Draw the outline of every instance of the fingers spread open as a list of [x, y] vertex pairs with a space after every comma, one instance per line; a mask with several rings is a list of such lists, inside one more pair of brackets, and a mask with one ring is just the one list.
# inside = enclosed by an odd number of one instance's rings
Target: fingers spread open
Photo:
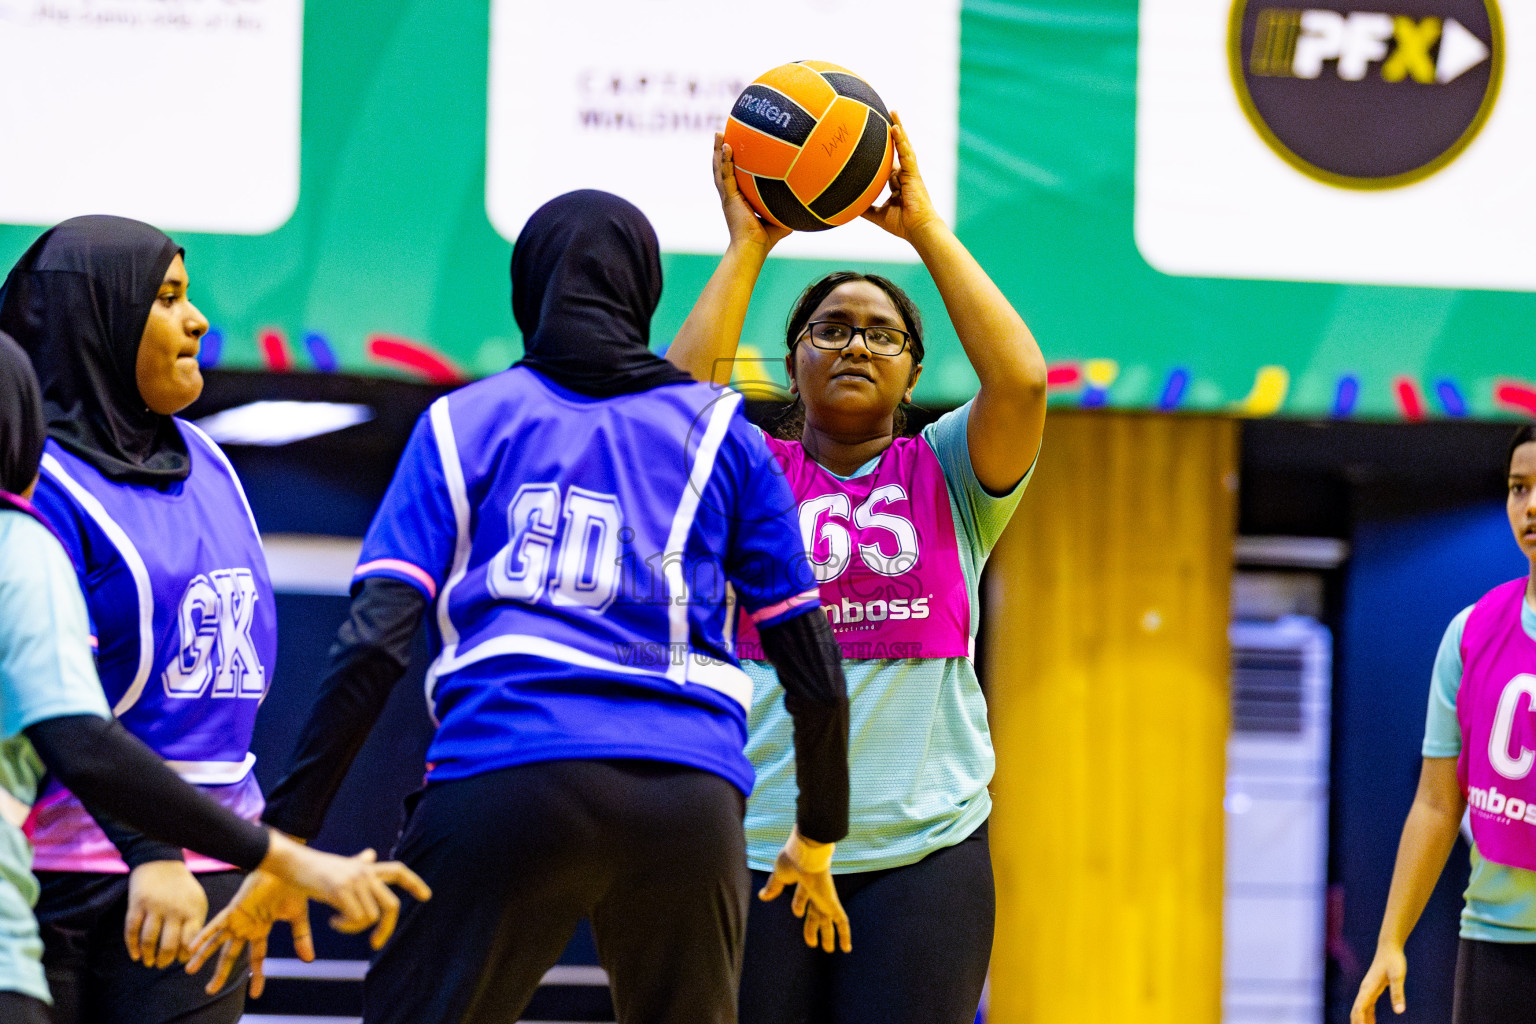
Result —
[[792, 911], [798, 918], [806, 913], [806, 907], [810, 900], [810, 893], [805, 884], [802, 882], [797, 884], [792, 900]]
[[381, 912], [379, 920], [370, 937], [371, 947], [376, 950], [382, 948], [392, 933], [397, 923], [400, 907], [400, 900], [382, 880], [376, 876], [371, 879], [374, 897], [377, 902]]
[[403, 863], [391, 861], [379, 864], [375, 870], [375, 876], [387, 884], [397, 886], [403, 889], [420, 902], [430, 901], [432, 894], [430, 887], [413, 871]]
[[316, 957], [311, 926], [306, 905], [305, 913], [289, 921], [292, 931], [292, 940], [298, 957], [305, 962], [312, 962]]
[[264, 989], [264, 962], [267, 949], [267, 940], [265, 936], [254, 940], [250, 944], [250, 979], [248, 991], [251, 998], [259, 998]]

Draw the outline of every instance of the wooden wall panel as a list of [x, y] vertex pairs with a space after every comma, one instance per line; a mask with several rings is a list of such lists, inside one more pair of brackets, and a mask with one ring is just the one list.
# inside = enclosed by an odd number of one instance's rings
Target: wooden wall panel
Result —
[[1218, 1024], [1220, 1016], [1224, 750], [1229, 717], [1227, 627], [1235, 514], [1238, 425], [1227, 419], [1098, 413], [1052, 413], [1036, 477], [991, 561], [985, 647], [991, 726], [998, 757], [991, 839], [999, 891], [989, 1015], [991, 1024]]

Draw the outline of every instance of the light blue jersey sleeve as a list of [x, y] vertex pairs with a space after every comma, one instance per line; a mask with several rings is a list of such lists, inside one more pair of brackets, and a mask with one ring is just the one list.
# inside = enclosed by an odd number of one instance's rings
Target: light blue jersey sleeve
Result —
[[35, 723], [57, 717], [86, 714], [108, 717], [110, 713], [94, 667], [89, 641], [85, 603], [74, 568], [56, 538], [36, 520], [18, 511], [0, 511], [0, 739], [9, 739]]
[[1452, 619], [1443, 636], [1433, 666], [1422, 755], [1427, 758], [1459, 758], [1462, 742], [1461, 726], [1457, 714], [1456, 703], [1463, 670], [1460, 648], [1464, 629], [1473, 606], [1468, 606]]
[[970, 539], [974, 551], [983, 561], [998, 540], [1018, 505], [1038, 463], [1038, 455], [1020, 482], [1005, 495], [993, 495], [979, 481], [972, 466], [967, 437], [969, 415], [973, 402], [969, 402], [945, 414], [924, 429], [921, 434], [939, 460], [962, 520], [959, 525], [963, 536]]

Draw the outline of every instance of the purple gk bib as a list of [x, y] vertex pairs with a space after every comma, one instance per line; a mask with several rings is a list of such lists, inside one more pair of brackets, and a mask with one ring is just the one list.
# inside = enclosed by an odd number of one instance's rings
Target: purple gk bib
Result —
[[1469, 805], [1472, 831], [1480, 852], [1493, 862], [1536, 871], [1536, 735], [1536, 644], [1521, 626], [1521, 606], [1528, 581], [1522, 577], [1495, 588], [1478, 601], [1466, 621], [1461, 644], [1463, 675], [1457, 698], [1457, 711], [1462, 733], [1462, 748], [1458, 763], [1458, 778]]
[[[845, 659], [970, 657], [970, 606], [942, 467], [929, 445], [918, 438], [897, 438], [883, 454], [873, 472], [850, 480], [840, 480], [809, 457], [800, 443], [765, 437], [797, 501], [800, 529], [822, 601]], [[736, 652], [742, 659], [763, 660], [761, 640], [748, 615], [741, 615]]]

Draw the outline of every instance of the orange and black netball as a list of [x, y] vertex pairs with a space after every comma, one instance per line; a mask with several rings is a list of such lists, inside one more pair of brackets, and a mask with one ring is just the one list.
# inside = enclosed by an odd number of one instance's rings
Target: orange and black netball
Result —
[[739, 186], [750, 204], [766, 218], [783, 227], [801, 231], [819, 231], [846, 223], [866, 211], [883, 189], [893, 163], [889, 114], [881, 98], [865, 80], [839, 65], [818, 61], [802, 61], [777, 67], [760, 76], [741, 93], [733, 107], [725, 129], [725, 142], [731, 145]]

